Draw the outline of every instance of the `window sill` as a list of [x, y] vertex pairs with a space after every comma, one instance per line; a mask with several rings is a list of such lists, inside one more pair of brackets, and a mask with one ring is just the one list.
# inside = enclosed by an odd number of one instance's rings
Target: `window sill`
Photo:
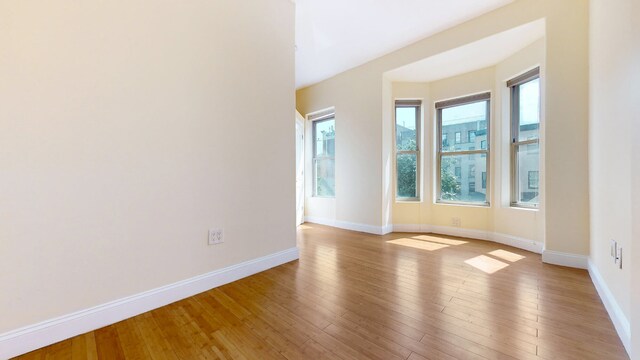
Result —
[[509, 208], [512, 209], [516, 210], [531, 211], [537, 212], [540, 209], [539, 206], [530, 206], [518, 204], [510, 204]]
[[395, 203], [402, 204], [415, 204], [422, 203], [422, 200], [420, 199], [397, 199], [396, 198]]
[[469, 203], [459, 202], [461, 203], [455, 202], [447, 202], [437, 201], [433, 204], [435, 205], [454, 206], [460, 207], [459, 206], [465, 207], [482, 208], [486, 209], [491, 208], [491, 204], [489, 203], [484, 204], [482, 203]]

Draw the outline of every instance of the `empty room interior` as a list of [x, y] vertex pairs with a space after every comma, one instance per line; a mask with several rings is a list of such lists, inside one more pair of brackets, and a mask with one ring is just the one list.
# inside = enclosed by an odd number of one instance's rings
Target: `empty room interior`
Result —
[[429, 0], [373, 1], [308, 0], [76, 1], [0, 1], [0, 359], [587, 359], [640, 359], [640, 140], [640, 10], [638, 0]]

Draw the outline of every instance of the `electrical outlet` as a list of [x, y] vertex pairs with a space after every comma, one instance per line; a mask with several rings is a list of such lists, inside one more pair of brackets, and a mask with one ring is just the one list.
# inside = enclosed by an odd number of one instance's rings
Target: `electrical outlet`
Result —
[[461, 225], [461, 219], [458, 217], [453, 217], [452, 216], [451, 221], [452, 226], [456, 227], [460, 227]]
[[616, 262], [618, 263], [620, 269], [622, 269], [623, 265], [623, 257], [622, 259], [623, 248], [621, 247], [620, 246], [617, 250], [616, 258]]
[[209, 228], [208, 244], [211, 245], [216, 245], [224, 242], [223, 231], [223, 229], [219, 229], [214, 228], [210, 229]]

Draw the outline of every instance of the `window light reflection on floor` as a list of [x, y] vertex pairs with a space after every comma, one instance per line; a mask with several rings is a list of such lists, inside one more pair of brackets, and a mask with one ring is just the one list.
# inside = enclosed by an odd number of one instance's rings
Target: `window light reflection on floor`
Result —
[[438, 250], [444, 248], [449, 247], [449, 245], [436, 243], [408, 238], [400, 238], [402, 239], [388, 240], [387, 243], [404, 246], [418, 249], [431, 251]]
[[467, 241], [451, 239], [437, 236], [429, 235], [418, 235], [420, 236], [415, 236], [411, 238], [421, 240], [433, 242], [450, 245], [460, 245], [468, 243]]
[[466, 263], [488, 274], [492, 274], [500, 270], [509, 266], [509, 264], [503, 262], [484, 255], [480, 255], [470, 259], [464, 261]]
[[506, 260], [510, 262], [516, 262], [526, 257], [512, 252], [500, 249], [487, 253], [489, 254], [496, 257]]

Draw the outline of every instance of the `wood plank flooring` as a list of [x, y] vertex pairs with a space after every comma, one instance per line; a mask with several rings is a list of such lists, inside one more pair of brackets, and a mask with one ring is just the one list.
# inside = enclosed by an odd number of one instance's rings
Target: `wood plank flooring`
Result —
[[305, 223], [297, 232], [301, 259], [110, 326], [23, 355], [17, 359], [399, 359], [629, 359], [586, 271], [542, 264], [539, 255], [495, 243], [434, 235], [396, 233], [384, 236], [376, 236]]

